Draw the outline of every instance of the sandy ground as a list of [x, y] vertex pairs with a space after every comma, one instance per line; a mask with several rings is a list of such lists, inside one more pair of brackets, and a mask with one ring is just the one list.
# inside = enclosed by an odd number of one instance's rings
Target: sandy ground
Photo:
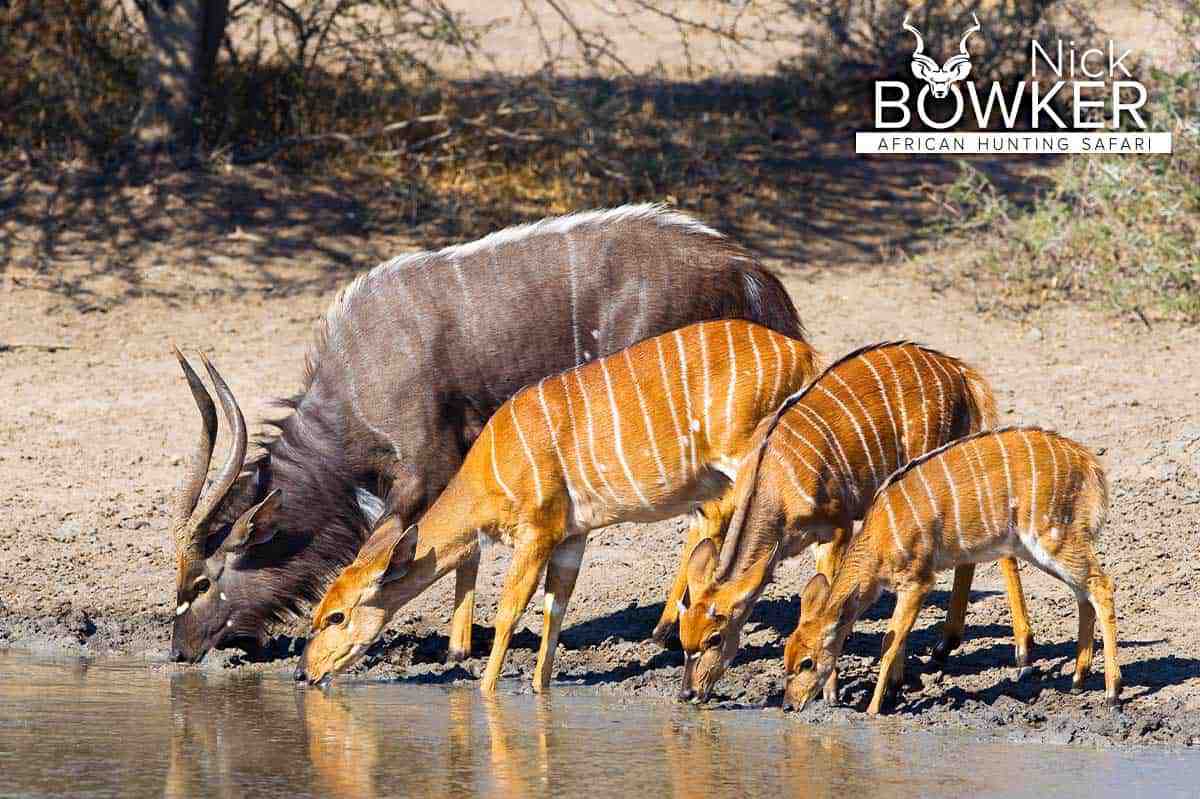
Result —
[[[1122, 665], [1128, 702], [1120, 715], [1103, 709], [1100, 674], [1084, 697], [1067, 694], [1075, 621], [1074, 597], [1040, 574], [1024, 570], [1037, 639], [1035, 675], [1014, 684], [1007, 612], [995, 567], [981, 568], [965, 644], [942, 676], [925, 672], [923, 652], [935, 639], [948, 576], [913, 636], [919, 676], [897, 711], [914, 724], [1003, 728], [1013, 736], [1052, 741], [1200, 744], [1200, 628], [1195, 624], [1200, 535], [1200, 332], [1160, 323], [1151, 328], [1079, 308], [1061, 308], [1020, 323], [978, 314], [972, 293], [954, 288], [938, 291], [910, 265], [805, 267], [780, 260], [772, 263], [783, 275], [819, 349], [832, 356], [872, 340], [915, 338], [975, 362], [996, 385], [1003, 422], [1034, 422], [1055, 427], [1102, 452], [1113, 483], [1111, 522], [1103, 537], [1103, 557], [1117, 582]], [[173, 592], [172, 556], [166, 526], [166, 502], [193, 434], [195, 416], [167, 344], [208, 350], [238, 393], [250, 419], [266, 415], [268, 399], [294, 391], [313, 322], [327, 301], [327, 289], [370, 261], [366, 255], [297, 258], [291, 271], [272, 265], [276, 291], [261, 287], [264, 264], [231, 258], [226, 272], [169, 256], [189, 246], [168, 236], [146, 246], [159, 260], [159, 290], [129, 293], [126, 280], [92, 280], [86, 298], [21, 269], [18, 257], [0, 277], [0, 343], [68, 346], [57, 351], [20, 347], [0, 353], [0, 646], [134, 653], [161, 663], [168, 641]], [[670, 698], [682, 673], [680, 653], [660, 649], [646, 640], [676, 561], [683, 521], [620, 527], [593, 536], [558, 656], [558, 679], [641, 697]], [[444, 582], [406, 609], [364, 666], [372, 676], [438, 681], [474, 679], [490, 642], [489, 622], [508, 554], [496, 547], [485, 559], [474, 659], [463, 668], [442, 666], [450, 587]], [[778, 705], [783, 641], [796, 620], [796, 594], [813, 567], [803, 558], [785, 565], [748, 624], [742, 657], [721, 684], [719, 702]], [[844, 664], [843, 709], [811, 708], [801, 718], [843, 720], [864, 708], [890, 599], [885, 598], [857, 629]], [[529, 676], [541, 621], [531, 609], [510, 657], [510, 673]], [[211, 656], [204, 667], [291, 670], [294, 657], [250, 665], [234, 652]], [[236, 227], [196, 243], [214, 259], [241, 246]], [[366, 251], [353, 235], [326, 242], [335, 251]], [[403, 247], [399, 238], [379, 246]]]
[[[261, 169], [205, 180], [184, 175], [110, 192], [64, 173], [47, 184], [12, 168], [0, 182], [0, 646], [145, 656], [153, 668], [184, 668], [164, 664], [173, 606], [173, 558], [166, 526], [166, 503], [194, 434], [196, 416], [168, 344], [208, 351], [233, 386], [251, 420], [271, 413], [268, 402], [296, 390], [313, 322], [336, 286], [383, 258], [428, 243], [367, 188], [293, 180]], [[947, 574], [912, 639], [917, 678], [897, 707], [904, 723], [1006, 732], [1012, 738], [1081, 743], [1200, 745], [1200, 627], [1195, 623], [1200, 580], [1200, 331], [1063, 306], [1019, 322], [981, 314], [973, 286], [954, 286], [923, 271], [947, 266], [955, 253], [935, 254], [922, 269], [889, 255], [920, 220], [912, 199], [915, 175], [954, 173], [950, 165], [924, 158], [903, 175], [844, 158], [810, 164], [839, 190], [802, 191], [781, 198], [774, 230], [739, 229], [784, 277], [818, 348], [831, 357], [870, 341], [911, 337], [972, 361], [991, 377], [1005, 422], [1052, 425], [1101, 452], [1112, 481], [1112, 508], [1101, 554], [1116, 580], [1126, 705], [1117, 715], [1104, 709], [1099, 673], [1084, 696], [1067, 694], [1075, 630], [1075, 600], [1058, 584], [1024, 569], [1037, 643], [1034, 676], [1013, 683], [1008, 613], [995, 566], [980, 569], [965, 644], [941, 675], [924, 664], [946, 601]], [[617, 528], [593, 536], [558, 654], [558, 679], [648, 700], [673, 697], [681, 672], [681, 656], [646, 641], [673, 572], [684, 523], [679, 521]], [[361, 669], [371, 676], [437, 682], [474, 680], [491, 640], [489, 624], [508, 554], [493, 548], [484, 563], [474, 658], [463, 667], [443, 667], [451, 587], [444, 582], [404, 610]], [[742, 656], [721, 684], [719, 702], [778, 707], [783, 641], [796, 621], [796, 595], [813, 566], [803, 557], [784, 566], [748, 625]], [[842, 708], [813, 707], [800, 720], [856, 723], [874, 679], [874, 660], [892, 601], [886, 597], [857, 629], [843, 664]], [[535, 598], [509, 659], [510, 673], [528, 678], [535, 657], [541, 600]], [[212, 655], [201, 668], [291, 670], [293, 643], [283, 630], [274, 660], [252, 664], [232, 651]], [[1118, 34], [1149, 41], [1143, 16]], [[504, 43], [512, 28], [499, 28], [497, 52], [517, 52]]]

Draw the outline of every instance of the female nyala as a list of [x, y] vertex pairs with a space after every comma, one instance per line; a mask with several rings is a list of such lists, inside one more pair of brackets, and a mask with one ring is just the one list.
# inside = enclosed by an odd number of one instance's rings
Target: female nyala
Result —
[[878, 714], [887, 690], [899, 681], [901, 660], [897, 660], [937, 572], [964, 564], [979, 564], [1007, 556], [1020, 557], [1067, 584], [1078, 597], [1079, 633], [1073, 690], [1081, 689], [1092, 660], [1094, 624], [1098, 614], [1104, 645], [1107, 703], [1117, 705], [1122, 679], [1116, 660], [1116, 627], [1112, 580], [1100, 567], [1093, 545], [1107, 515], [1107, 482], [1101, 465], [1084, 447], [1058, 434], [1036, 428], [1010, 428], [971, 436], [928, 454], [892, 475], [878, 490], [859, 534], [853, 539], [831, 582], [818, 573], [802, 592], [800, 623], [784, 649], [788, 677], [784, 707], [803, 708], [829, 676], [856, 620], [886, 587], [897, 594], [896, 605], [882, 649], [879, 678], [867, 712]]
[[[681, 612], [679, 629], [686, 660], [680, 699], [704, 702], [737, 652], [742, 627], [780, 560], [817, 546], [819, 571], [831, 579], [849, 541], [855, 520], [862, 519], [878, 486], [896, 469], [950, 442], [994, 425], [995, 411], [993, 393], [982, 375], [961, 360], [910, 342], [888, 342], [865, 347], [841, 358], [801, 392], [790, 398], [756, 434], [757, 457], [746, 458], [732, 490], [737, 509], [722, 548], [716, 537], [698, 542], [687, 560], [688, 606]], [[935, 657], [942, 659], [961, 642], [974, 566], [957, 568], [950, 610]], [[1012, 611], [1018, 668], [1025, 668], [1032, 641], [1016, 563], [1008, 558], [1002, 560]], [[831, 702], [836, 696], [836, 680], [831, 677], [825, 694]]]
[[467, 454], [461, 469], [417, 524], [406, 530], [395, 518], [382, 521], [355, 561], [342, 571], [312, 615], [314, 635], [305, 651], [299, 674], [313, 682], [331, 679], [358, 659], [396, 611], [446, 573], [478, 557], [481, 537], [512, 546], [514, 555], [496, 615], [494, 644], [480, 688], [494, 692], [514, 628], [545, 572], [546, 611], [533, 688], [540, 691], [549, 685], [556, 643], [591, 531], [620, 522], [661, 520], [707, 505], [718, 529], [733, 506], [724, 500], [761, 420], [815, 376], [817, 356], [808, 345], [745, 321], [699, 323], [652, 339], [527, 387], [501, 406]]

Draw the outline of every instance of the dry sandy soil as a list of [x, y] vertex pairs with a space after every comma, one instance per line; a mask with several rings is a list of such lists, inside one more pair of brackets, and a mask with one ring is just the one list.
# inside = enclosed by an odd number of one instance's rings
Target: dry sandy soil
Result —
[[[415, 246], [400, 235], [363, 234], [334, 195], [315, 189], [300, 204], [283, 181], [248, 191], [244, 201], [214, 203], [185, 179], [109, 197], [128, 206], [129, 218], [157, 221], [117, 233], [94, 219], [56, 228], [51, 213], [40, 227], [6, 221], [7, 260], [0, 270], [0, 518], [0, 646], [134, 653], [161, 665], [172, 619], [173, 575], [165, 505], [197, 422], [168, 343], [206, 350], [222, 368], [252, 419], [269, 414], [268, 400], [295, 390], [312, 326], [333, 287], [381, 256]], [[1159, 322], [1153, 327], [1075, 307], [1059, 307], [1018, 323], [980, 314], [971, 287], [932, 288], [928, 274], [909, 263], [806, 263], [773, 256], [819, 349], [831, 357], [866, 342], [901, 337], [917, 339], [973, 361], [995, 382], [1004, 421], [1051, 425], [1102, 452], [1113, 483], [1111, 522], [1103, 537], [1103, 557], [1117, 582], [1122, 665], [1128, 701], [1120, 714], [1103, 709], [1100, 674], [1083, 697], [1067, 694], [1075, 621], [1075, 600], [1062, 586], [1025, 569], [1037, 643], [1035, 675], [1013, 683], [1008, 612], [994, 567], [981, 568], [965, 644], [942, 676], [927, 671], [922, 652], [935, 640], [946, 583], [922, 617], [914, 642], [920, 676], [897, 708], [912, 723], [1002, 730], [1012, 736], [1058, 741], [1200, 745], [1200, 628], [1196, 623], [1200, 531], [1200, 332]], [[648, 698], [670, 698], [678, 685], [681, 657], [645, 641], [676, 561], [683, 521], [619, 527], [593, 537], [559, 652], [558, 679]], [[475, 659], [460, 668], [442, 666], [450, 586], [443, 583], [405, 610], [365, 665], [372, 676], [433, 681], [472, 680], [490, 641], [490, 628], [477, 626]], [[743, 655], [721, 685], [721, 702], [778, 706], [783, 640], [796, 620], [796, 595], [812, 564], [805, 557], [784, 566], [748, 625]], [[842, 708], [815, 707], [800, 718], [847, 720], [863, 709], [890, 600], [885, 598], [858, 628], [846, 658]], [[253, 665], [233, 651], [211, 655], [204, 667], [291, 670], [290, 639], [280, 635], [277, 659]], [[480, 622], [489, 621], [507, 555], [494, 548], [483, 571]], [[518, 635], [509, 670], [527, 677], [535, 655], [536, 632]], [[803, 250], [785, 236], [762, 248], [778, 254]], [[949, 251], [928, 259], [935, 268], [955, 258]], [[524, 623], [534, 632], [541, 624], [532, 609]]]
[[[224, 372], [251, 419], [270, 415], [269, 400], [296, 390], [312, 324], [335, 287], [382, 258], [428, 244], [409, 220], [366, 187], [288, 178], [263, 169], [216, 177], [173, 175], [145, 185], [109, 191], [65, 170], [49, 181], [7, 164], [0, 185], [0, 646], [145, 656], [152, 668], [184, 668], [164, 664], [173, 607], [173, 562], [165, 504], [194, 434], [195, 413], [168, 344], [207, 351]], [[953, 179], [953, 166], [931, 159], [887, 165], [844, 156], [809, 163], [816, 185], [781, 198], [773, 229], [755, 229], [738, 218], [711, 220], [744, 236], [784, 278], [818, 348], [831, 357], [870, 341], [914, 338], [974, 362], [994, 382], [1004, 423], [1036, 423], [1057, 428], [1101, 452], [1112, 482], [1112, 507], [1101, 554], [1116, 581], [1126, 704], [1119, 714], [1104, 709], [1099, 673], [1082, 697], [1068, 694], [1076, 611], [1072, 595], [1039, 573], [1024, 569], [1036, 637], [1035, 675], [1013, 682], [1008, 611], [995, 566], [980, 569], [965, 643], [941, 675], [924, 663], [946, 603], [947, 575], [913, 635], [919, 675], [896, 709], [906, 723], [998, 731], [1013, 738], [1106, 745], [1157, 744], [1200, 746], [1200, 558], [1200, 331], [1164, 323], [1153, 325], [1075, 307], [1056, 307], [1019, 322], [983, 314], [974, 289], [939, 276], [957, 255], [934, 249], [920, 267], [889, 254], [899, 245], [932, 248], [913, 232], [921, 217], [917, 180]], [[557, 679], [651, 700], [673, 697], [681, 672], [681, 656], [646, 641], [675, 564], [684, 523], [679, 520], [649, 526], [620, 526], [593, 536], [559, 650]], [[490, 644], [490, 628], [477, 626], [474, 658], [464, 666], [444, 667], [450, 586], [443, 583], [405, 609], [361, 670], [375, 677], [441, 682], [473, 679]], [[813, 567], [805, 557], [784, 565], [748, 625], [742, 656], [720, 686], [719, 703], [779, 707], [783, 641], [796, 621], [797, 593]], [[799, 719], [860, 724], [891, 599], [886, 597], [857, 629], [845, 659], [841, 708], [816, 705]], [[292, 670], [294, 642], [282, 630], [274, 659], [252, 664], [235, 652], [216, 653], [200, 668]], [[535, 598], [510, 658], [510, 673], [528, 677], [535, 657], [541, 602]], [[479, 622], [489, 623], [508, 555], [495, 547], [484, 564]], [[1001, 168], [1016, 185], [1025, 179], [1008, 164]]]

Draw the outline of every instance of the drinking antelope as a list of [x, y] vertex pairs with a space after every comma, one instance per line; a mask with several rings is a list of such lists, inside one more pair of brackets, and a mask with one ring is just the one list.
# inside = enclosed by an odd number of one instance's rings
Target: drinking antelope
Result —
[[802, 592], [800, 622], [785, 648], [785, 663], [788, 675], [784, 705], [802, 709], [832, 670], [854, 623], [886, 587], [898, 596], [881, 655], [879, 677], [867, 712], [878, 714], [887, 691], [898, 682], [897, 658], [938, 572], [957, 565], [989, 562], [1000, 557], [1020, 557], [1067, 584], [1078, 596], [1079, 632], [1073, 691], [1081, 690], [1092, 660], [1094, 625], [1098, 613], [1104, 644], [1107, 703], [1116, 706], [1122, 682], [1116, 659], [1116, 627], [1112, 581], [1099, 564], [1093, 545], [1107, 513], [1107, 482], [1101, 465], [1085, 447], [1056, 433], [1035, 428], [1008, 428], [994, 432], [980, 433], [928, 453], [892, 475], [877, 492], [859, 535], [854, 538], [832, 580], [816, 574]]
[[[284, 403], [290, 410], [256, 457], [246, 463], [246, 428], [233, 395], [213, 369], [209, 371], [234, 436], [232, 454], [201, 499], [218, 427], [214, 400], [187, 362], [179, 358], [204, 423], [187, 474], [174, 503], [172, 527], [178, 564], [171, 658], [195, 663], [216, 646], [261, 644], [271, 622], [316, 601], [328, 579], [352, 560], [383, 512], [406, 524], [416, 519], [444, 488], [487, 419], [518, 387], [650, 337], [705, 319], [744, 318], [796, 339], [804, 333], [785, 288], [742, 247], [688, 216], [649, 204], [547, 219], [434, 252], [421, 252], [393, 259], [360, 276], [339, 293], [318, 325], [299, 394]], [[459, 569], [449, 659], [469, 654], [476, 563], [468, 560]]]
[[[850, 538], [855, 520], [862, 518], [878, 485], [895, 469], [948, 442], [994, 424], [995, 411], [992, 393], [983, 377], [960, 360], [906, 341], [871, 345], [846, 355], [797, 395], [786, 401], [760, 430], [753, 445], [755, 455], [744, 460], [731, 495], [737, 510], [722, 548], [712, 540], [701, 540], [691, 553], [687, 567], [688, 592], [692, 602], [680, 617], [680, 638], [686, 655], [680, 699], [704, 701], [737, 652], [742, 627], [779, 561], [816, 544], [818, 570], [831, 578]], [[942, 659], [961, 642], [974, 566], [965, 564], [957, 570], [950, 610], [935, 657]], [[1016, 563], [1010, 557], [1002, 560], [1012, 610], [1017, 664], [1024, 670], [1032, 640]], [[836, 679], [831, 677], [825, 693], [828, 700], [836, 698]]]
[[495, 640], [481, 686], [486, 693], [494, 690], [514, 627], [534, 592], [541, 570], [546, 569], [546, 609], [533, 688], [540, 691], [548, 685], [559, 631], [576, 580], [589, 531], [620, 522], [663, 520], [717, 499], [726, 493], [760, 421], [815, 374], [815, 354], [806, 344], [744, 321], [706, 322], [648, 340], [613, 355], [541, 381], [516, 395], [491, 418], [450, 484], [417, 525], [405, 528], [393, 518], [384, 521], [354, 562], [339, 575], [315, 610], [312, 637], [300, 666], [312, 683], [323, 682], [353, 663], [382, 630], [391, 615], [452, 568], [477, 557], [482, 535], [502, 542], [516, 549], [495, 620]]

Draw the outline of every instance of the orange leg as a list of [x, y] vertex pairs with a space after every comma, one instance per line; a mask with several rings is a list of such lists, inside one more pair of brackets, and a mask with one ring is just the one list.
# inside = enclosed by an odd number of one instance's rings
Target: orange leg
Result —
[[927, 584], [919, 584], [905, 587], [897, 593], [897, 603], [886, 635], [880, 661], [879, 675], [873, 696], [867, 712], [872, 715], [879, 714], [888, 689], [891, 675], [897, 658], [903, 657], [907, 637], [914, 625], [924, 600], [931, 586]]
[[[1012, 617], [1016, 664], [1018, 669], [1017, 679], [1021, 679], [1031, 671], [1028, 662], [1033, 643], [1029, 618], [1016, 561], [1013, 557], [999, 558], [999, 564], [1004, 576]], [[932, 659], [939, 664], [944, 664], [950, 653], [960, 645], [964, 637], [966, 612], [969, 604], [969, 594], [975, 571], [973, 563], [956, 567], [951, 598], [946, 620], [942, 628], [942, 637], [932, 651]]]
[[507, 577], [495, 619], [495, 639], [480, 686], [481, 692], [494, 693], [511, 640], [512, 633], [534, 592], [542, 570], [549, 557], [548, 548], [540, 542], [539, 538], [546, 541], [551, 539], [550, 535], [541, 536], [536, 532], [527, 530], [524, 539], [518, 547]]
[[447, 662], [458, 662], [471, 657], [471, 643], [477, 579], [480, 559], [477, 553], [473, 558], [461, 564], [455, 572], [455, 608], [452, 618]]
[[578, 576], [586, 544], [586, 536], [581, 535], [567, 539], [554, 550], [547, 568], [545, 590], [546, 602], [541, 643], [533, 681], [533, 690], [538, 693], [545, 691], [549, 686], [553, 670], [553, 663], [562, 623]]

